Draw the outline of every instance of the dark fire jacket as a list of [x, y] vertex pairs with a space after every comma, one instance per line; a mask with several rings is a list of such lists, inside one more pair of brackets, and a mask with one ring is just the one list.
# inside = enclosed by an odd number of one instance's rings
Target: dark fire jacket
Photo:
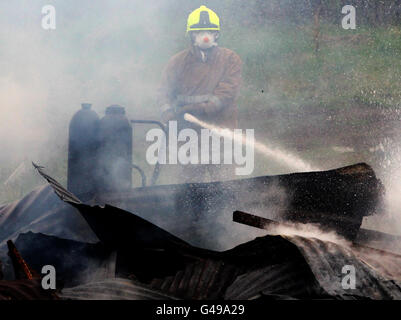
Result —
[[227, 128], [237, 128], [237, 109], [236, 100], [239, 90], [241, 82], [241, 72], [242, 62], [239, 56], [231, 50], [226, 48], [214, 47], [208, 50], [205, 61], [203, 61], [201, 53], [198, 48], [191, 46], [190, 48], [180, 52], [173, 56], [168, 63], [163, 73], [159, 95], [159, 102], [162, 107], [162, 113], [169, 108], [179, 107], [190, 104], [196, 104], [196, 117], [203, 121]]

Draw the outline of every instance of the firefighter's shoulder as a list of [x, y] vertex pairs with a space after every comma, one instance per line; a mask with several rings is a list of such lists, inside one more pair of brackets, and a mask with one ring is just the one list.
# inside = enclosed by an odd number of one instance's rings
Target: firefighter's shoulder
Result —
[[222, 47], [219, 47], [220, 54], [225, 57], [227, 57], [227, 60], [231, 61], [232, 63], [236, 63], [241, 64], [242, 62], [241, 58], [240, 57], [237, 53], [230, 49]]

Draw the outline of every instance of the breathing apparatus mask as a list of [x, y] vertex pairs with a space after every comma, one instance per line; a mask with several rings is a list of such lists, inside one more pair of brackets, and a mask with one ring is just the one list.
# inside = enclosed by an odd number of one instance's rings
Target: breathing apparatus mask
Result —
[[206, 50], [213, 47], [218, 45], [217, 42], [218, 36], [219, 38], [219, 33], [214, 31], [199, 31], [195, 32], [191, 32], [191, 38], [194, 45], [195, 46], [202, 50]]

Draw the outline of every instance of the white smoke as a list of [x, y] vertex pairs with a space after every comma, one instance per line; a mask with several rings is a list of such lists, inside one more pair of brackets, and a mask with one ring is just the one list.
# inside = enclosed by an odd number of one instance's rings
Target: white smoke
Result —
[[385, 185], [386, 189], [385, 199], [385, 213], [383, 217], [383, 221], [381, 222], [383, 230], [395, 234], [401, 235], [401, 146], [399, 146], [397, 141], [397, 146], [394, 146], [390, 157], [389, 158], [389, 168], [388, 173], [384, 180]]
[[316, 238], [325, 241], [336, 243], [347, 247], [351, 246], [351, 243], [343, 237], [338, 234], [334, 231], [322, 230], [319, 225], [313, 224], [292, 223], [286, 222], [287, 223], [277, 226], [267, 226], [266, 229], [269, 235], [294, 236], [299, 236], [307, 238]]
[[[47, 166], [51, 165], [56, 169], [50, 171], [60, 182], [65, 182], [66, 170], [68, 126], [73, 114], [79, 110], [83, 102], [92, 103], [93, 108], [102, 117], [106, 108], [113, 103], [125, 106], [128, 118], [159, 118], [156, 94], [162, 69], [172, 55], [187, 46], [188, 41], [185, 37], [185, 21], [187, 12], [172, 22], [167, 20], [169, 10], [175, 10], [169, 1], [161, 0], [154, 3], [145, 3], [139, 0], [93, 1], [73, 1], [63, 2], [51, 0], [44, 2], [39, 1], [17, 0], [9, 2], [3, 0], [0, 4], [2, 15], [0, 23], [0, 41], [2, 45], [0, 56], [0, 103], [1, 107], [0, 128], [0, 145], [1, 151], [0, 186], [7, 180], [25, 159]], [[54, 5], [56, 12], [56, 30], [46, 30], [42, 28], [42, 5]], [[20, 185], [25, 194], [32, 190], [41, 180], [31, 184], [26, 181]], [[0, 192], [0, 203], [17, 199], [5, 195], [2, 188]], [[171, 32], [165, 32], [167, 25]]]

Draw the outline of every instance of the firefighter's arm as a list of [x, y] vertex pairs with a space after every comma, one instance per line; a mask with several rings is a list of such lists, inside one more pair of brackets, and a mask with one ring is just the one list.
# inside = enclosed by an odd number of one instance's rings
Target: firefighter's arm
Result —
[[175, 115], [174, 109], [172, 105], [172, 100], [173, 92], [175, 85], [175, 78], [176, 78], [174, 70], [175, 70], [175, 65], [174, 60], [170, 60], [163, 72], [161, 78], [160, 85], [158, 91], [158, 103], [160, 107], [161, 120], [165, 122], [173, 119]]
[[214, 91], [209, 100], [206, 102], [189, 105], [184, 107], [182, 111], [191, 113], [195, 115], [200, 115], [204, 114], [208, 116], [211, 116], [218, 112], [226, 106], [233, 102], [236, 98], [238, 94], [242, 80], [241, 76], [242, 62], [240, 58], [237, 54], [234, 53], [230, 56], [228, 65], [223, 77]]

